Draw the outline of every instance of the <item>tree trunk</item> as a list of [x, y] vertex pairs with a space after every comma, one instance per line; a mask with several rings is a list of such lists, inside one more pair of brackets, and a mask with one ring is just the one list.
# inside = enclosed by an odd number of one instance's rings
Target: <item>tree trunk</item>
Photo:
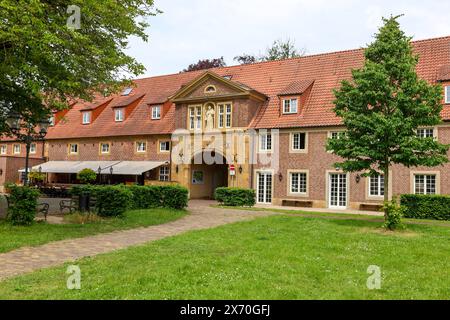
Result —
[[[389, 165], [386, 165], [384, 169], [384, 203], [387, 203], [389, 200]], [[388, 212], [386, 208], [385, 207], [384, 212], [385, 221], [387, 221], [388, 217]]]

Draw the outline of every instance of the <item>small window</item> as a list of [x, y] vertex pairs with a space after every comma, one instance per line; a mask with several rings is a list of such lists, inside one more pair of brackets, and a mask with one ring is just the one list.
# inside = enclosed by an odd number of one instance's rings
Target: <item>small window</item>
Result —
[[215, 86], [211, 85], [207, 86], [205, 89], [205, 93], [212, 93], [216, 92], [216, 90]]
[[108, 143], [101, 143], [101, 145], [100, 150], [102, 154], [109, 154], [110, 152], [110, 144]]
[[268, 134], [260, 134], [260, 151], [271, 151], [272, 149], [272, 137], [270, 133]]
[[306, 194], [307, 192], [307, 175], [308, 174], [304, 173], [294, 172], [296, 173], [290, 173], [290, 191], [291, 193], [300, 194]]
[[82, 115], [82, 123], [85, 124], [89, 124], [91, 121], [91, 112], [83, 112]]
[[32, 143], [30, 146], [30, 154], [36, 154], [37, 150], [37, 146], [36, 143]]
[[15, 144], [13, 147], [13, 153], [16, 154], [20, 154], [21, 152], [21, 145], [19, 144]]
[[431, 175], [417, 174], [415, 175], [414, 176], [414, 190], [415, 194], [424, 195], [432, 195], [436, 194], [436, 175]]
[[159, 181], [169, 181], [170, 174], [170, 170], [168, 166], [163, 166], [159, 168]]
[[231, 123], [232, 119], [231, 121], [232, 115], [232, 109], [230, 104], [228, 104], [224, 107], [226, 108], [225, 112], [226, 110], [226, 120], [225, 122], [226, 128], [231, 128]]
[[168, 141], [161, 141], [160, 144], [160, 152], [169, 152], [170, 150], [170, 142]]
[[136, 142], [136, 152], [141, 153], [145, 153], [147, 148], [147, 144], [146, 142], [138, 141], [140, 142]]
[[70, 144], [69, 147], [69, 153], [72, 154], [78, 154], [78, 144]]
[[384, 175], [378, 175], [376, 176], [370, 176], [369, 179], [369, 195], [372, 196], [384, 196]]
[[161, 117], [161, 106], [153, 106], [152, 109], [152, 119], [157, 120], [155, 119], [160, 119]]
[[333, 139], [339, 139], [345, 136], [345, 131], [335, 131], [330, 133], [330, 138]]
[[200, 106], [196, 106], [194, 107], [189, 107], [189, 128], [192, 130], [196, 129], [197, 130], [202, 129], [202, 107]]
[[2, 155], [6, 155], [7, 153], [7, 145], [1, 145], [0, 148], [0, 154]]
[[223, 128], [224, 126], [224, 114], [225, 106], [223, 105], [218, 105], [218, 128]]
[[293, 133], [292, 136], [292, 150], [297, 151], [306, 149], [306, 133]]
[[124, 109], [122, 108], [118, 108], [120, 109], [115, 109], [115, 121], [118, 122], [123, 122], [124, 120]]
[[425, 138], [434, 137], [434, 129], [432, 128], [420, 128], [422, 129], [417, 129], [417, 136], [421, 138]]
[[297, 113], [298, 108], [297, 105], [297, 101], [299, 101], [295, 98], [293, 99], [284, 99], [283, 102], [283, 113], [286, 114], [290, 114]]
[[49, 124], [50, 126], [54, 126], [55, 124], [55, 115], [51, 115], [49, 118]]
[[450, 104], [450, 86], [446, 86], [445, 89], [445, 102], [446, 104]]
[[203, 171], [194, 170], [192, 174], [192, 184], [203, 184], [204, 182], [204, 175]]
[[133, 89], [129, 87], [127, 88], [125, 88], [122, 93], [122, 96], [126, 96], [130, 95]]

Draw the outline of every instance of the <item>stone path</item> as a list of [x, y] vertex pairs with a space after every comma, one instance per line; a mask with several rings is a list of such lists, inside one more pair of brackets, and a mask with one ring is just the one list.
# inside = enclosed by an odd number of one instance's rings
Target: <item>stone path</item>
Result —
[[268, 216], [276, 213], [265, 211], [253, 211], [222, 209], [209, 207], [212, 201], [190, 201], [189, 207], [190, 215], [166, 224], [148, 227], [114, 232], [81, 238], [58, 241], [35, 247], [25, 247], [6, 253], [0, 254], [0, 279], [4, 279], [43, 268], [59, 265], [85, 257], [92, 256], [113, 251], [183, 233], [188, 231], [211, 228], [230, 223], [252, 219], [256, 217]]

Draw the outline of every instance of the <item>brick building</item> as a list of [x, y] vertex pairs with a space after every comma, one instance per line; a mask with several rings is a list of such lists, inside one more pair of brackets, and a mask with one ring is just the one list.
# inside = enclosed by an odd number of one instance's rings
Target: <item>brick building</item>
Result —
[[[324, 149], [328, 137], [337, 137], [344, 129], [332, 110], [334, 97], [332, 90], [338, 87], [341, 81], [351, 77], [351, 69], [362, 67], [363, 61], [363, 50], [350, 50], [285, 60], [211, 69], [135, 80], [133, 86], [112, 97], [98, 97], [92, 102], [74, 103], [69, 110], [55, 113], [53, 117], [54, 125], [49, 129], [44, 154], [49, 161], [40, 165], [41, 170], [48, 173], [49, 183], [73, 183], [77, 170], [88, 167], [100, 172], [103, 179], [124, 183], [178, 183], [189, 187], [191, 198], [209, 198], [217, 186], [234, 186], [256, 188], [258, 202], [265, 203], [338, 208], [360, 208], [364, 205], [381, 203], [383, 196], [383, 176], [367, 178], [358, 173], [347, 173], [334, 169], [333, 164], [340, 159]], [[417, 69], [419, 76], [431, 83], [441, 83], [445, 91], [442, 114], [443, 122], [436, 127], [419, 129], [418, 135], [433, 136], [443, 143], [450, 144], [450, 36], [414, 42], [413, 46], [420, 59]], [[400, 166], [391, 167], [392, 190], [385, 190], [391, 195], [407, 193], [450, 194], [450, 164], [434, 168], [407, 168]]]

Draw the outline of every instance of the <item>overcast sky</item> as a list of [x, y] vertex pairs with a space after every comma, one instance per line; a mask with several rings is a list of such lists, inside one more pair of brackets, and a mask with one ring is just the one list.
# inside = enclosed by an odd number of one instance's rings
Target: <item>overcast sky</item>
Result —
[[234, 65], [233, 57], [243, 53], [260, 54], [276, 39], [292, 39], [299, 49], [304, 48], [308, 54], [359, 48], [371, 42], [383, 16], [406, 14], [400, 20], [403, 29], [416, 40], [450, 35], [450, 0], [373, 0], [369, 1], [357, 0], [155, 0], [155, 7], [164, 12], [148, 19], [151, 25], [148, 29], [149, 41], [146, 43], [137, 39], [131, 39], [128, 53], [144, 64], [147, 70], [142, 77], [179, 72], [190, 64], [204, 58], [215, 58], [223, 56], [228, 65]]

